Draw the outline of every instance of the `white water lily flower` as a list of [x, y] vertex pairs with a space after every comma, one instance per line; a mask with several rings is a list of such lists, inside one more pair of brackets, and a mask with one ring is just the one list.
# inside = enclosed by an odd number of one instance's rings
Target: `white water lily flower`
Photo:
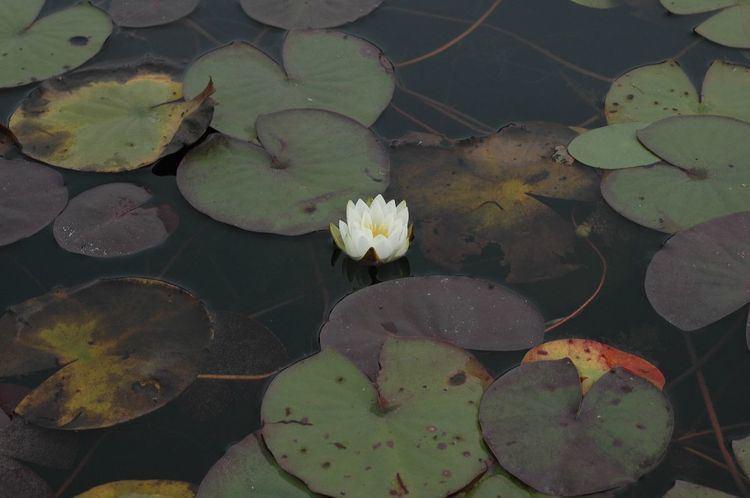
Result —
[[408, 209], [404, 200], [398, 206], [393, 199], [386, 203], [381, 194], [368, 204], [361, 199], [356, 203], [348, 201], [346, 222], [340, 220], [337, 228], [334, 224], [330, 224], [330, 231], [337, 246], [350, 257], [357, 261], [363, 260], [369, 263], [377, 264], [391, 262], [403, 256], [408, 250], [411, 237]]

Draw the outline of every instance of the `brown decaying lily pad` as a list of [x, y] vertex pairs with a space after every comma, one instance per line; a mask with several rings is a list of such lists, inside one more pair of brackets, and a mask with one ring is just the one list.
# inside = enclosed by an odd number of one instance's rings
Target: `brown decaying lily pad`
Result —
[[21, 461], [55, 469], [70, 469], [75, 462], [78, 453], [80, 442], [79, 434], [71, 431], [59, 431], [38, 427], [25, 421], [22, 417], [15, 416], [6, 428], [0, 427], [0, 455]]
[[52, 498], [52, 491], [48, 484], [29, 468], [11, 459], [0, 456], [0, 498]]
[[158, 409], [182, 393], [194, 380], [200, 371], [211, 333], [209, 316], [202, 304], [186, 291], [163, 281], [140, 278], [120, 278], [96, 281], [76, 288], [54, 291], [10, 308], [0, 319], [0, 378], [19, 376], [54, 369], [59, 369], [28, 395], [16, 408], [17, 413], [36, 425], [61, 429], [88, 429], [105, 427], [128, 421]]
[[561, 152], [576, 134], [565, 126], [547, 123], [529, 123], [524, 125], [509, 125], [493, 135], [456, 142], [435, 144], [436, 139], [396, 145], [392, 148], [391, 197], [407, 199], [415, 220], [415, 235], [425, 256], [434, 262], [453, 270], [460, 270], [467, 257], [479, 255], [490, 244], [500, 244], [504, 255], [503, 264], [509, 267], [508, 282], [532, 282], [560, 276], [578, 267], [565, 259], [573, 252], [575, 240], [574, 227], [542, 202], [539, 197], [575, 200], [592, 200], [598, 197], [598, 175], [589, 168], [579, 166]]
[[365, 288], [346, 297], [335, 306], [320, 333], [321, 346], [334, 348], [346, 356], [371, 378], [377, 376], [380, 351], [387, 337], [392, 334], [403, 336], [423, 336], [442, 340], [464, 348], [479, 350], [508, 351], [526, 349], [540, 343], [544, 335], [544, 319], [534, 305], [527, 299], [510, 289], [486, 280], [457, 276], [429, 276], [398, 279]]

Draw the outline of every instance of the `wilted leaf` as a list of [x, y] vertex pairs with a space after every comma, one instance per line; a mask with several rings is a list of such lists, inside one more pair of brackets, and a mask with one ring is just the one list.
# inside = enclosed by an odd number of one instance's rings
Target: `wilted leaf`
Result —
[[306, 0], [302, 2], [295, 0], [241, 0], [241, 4], [246, 13], [252, 18], [262, 23], [290, 30], [312, 28], [329, 28], [352, 22], [368, 14], [377, 8], [384, 0]]
[[118, 481], [105, 484], [95, 487], [84, 493], [78, 495], [74, 498], [185, 498], [193, 498], [195, 495], [195, 489], [193, 485], [189, 483], [177, 481], [151, 480], [132, 480], [130, 481]]
[[95, 4], [107, 10], [115, 23], [123, 27], [141, 28], [161, 25], [170, 23], [186, 16], [195, 10], [201, 0], [96, 0]]

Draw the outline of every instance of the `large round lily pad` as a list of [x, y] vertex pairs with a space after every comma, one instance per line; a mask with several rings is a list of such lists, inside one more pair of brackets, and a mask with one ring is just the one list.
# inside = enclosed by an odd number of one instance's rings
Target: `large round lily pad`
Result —
[[0, 5], [0, 88], [20, 86], [61, 74], [81, 65], [99, 52], [103, 44], [112, 32], [112, 24], [105, 13], [85, 2], [67, 8], [38, 19], [39, 14], [45, 4], [45, 0], [3, 0]]
[[16, 412], [35, 424], [46, 427], [65, 429], [89, 429], [111, 426], [150, 413], [172, 400], [191, 384], [201, 369], [204, 350], [210, 340], [211, 328], [207, 312], [199, 301], [182, 289], [158, 280], [129, 278], [96, 281], [76, 288], [55, 291], [10, 308], [0, 319], [0, 378], [24, 375], [59, 368], [56, 372], [30, 393], [16, 408]]
[[96, 5], [106, 9], [116, 24], [123, 27], [141, 28], [162, 25], [181, 19], [193, 12], [201, 0], [96, 0]]
[[124, 66], [116, 68], [82, 70], [44, 83], [27, 97], [11, 116], [9, 126], [21, 144], [23, 153], [50, 164], [73, 170], [104, 172], [116, 172], [136, 169], [154, 162], [161, 157], [197, 140], [205, 131], [211, 116], [211, 106], [208, 98], [212, 90], [210, 85], [191, 100], [183, 99], [181, 82], [176, 77], [177, 69], [161, 63], [146, 63], [135, 66]]
[[477, 409], [482, 392], [491, 379], [478, 362], [463, 350], [427, 339], [391, 337], [383, 345], [377, 390], [357, 367], [333, 349], [328, 349], [291, 367], [277, 376], [268, 388], [262, 404], [263, 436], [276, 461], [286, 470], [304, 481], [313, 491], [329, 496], [408, 496], [416, 498], [440, 498], [460, 490], [486, 469], [488, 462], [477, 424]]
[[605, 169], [617, 169], [648, 165], [659, 162], [659, 158], [642, 146], [637, 139], [636, 132], [649, 124], [635, 122], [633, 123], [621, 123], [587, 131], [573, 140], [568, 147], [569, 153], [578, 161], [589, 166]]
[[725, 46], [739, 48], [750, 48], [750, 33], [747, 28], [750, 23], [750, 7], [746, 0], [661, 0], [662, 5], [672, 13], [682, 15], [706, 13], [719, 10], [720, 11], [697, 26], [694, 30], [704, 37], [714, 42]]
[[664, 394], [647, 381], [618, 369], [610, 371], [597, 381], [583, 398], [577, 369], [569, 359], [525, 364], [505, 374], [492, 384], [483, 397], [480, 409], [480, 420], [485, 439], [503, 468], [533, 488], [545, 493], [563, 496], [577, 496], [603, 491], [632, 483], [657, 465], [667, 450], [674, 425], [672, 409]]
[[564, 150], [576, 133], [564, 126], [545, 123], [530, 123], [523, 125], [511, 125], [489, 136], [464, 141], [447, 143], [435, 138], [424, 138], [418, 142], [398, 145], [392, 149], [391, 198], [406, 199], [414, 218], [415, 237], [427, 258], [453, 270], [460, 270], [468, 257], [480, 255], [487, 246], [499, 244], [503, 253], [502, 263], [509, 268], [508, 282], [531, 282], [558, 277], [579, 267], [569, 258], [574, 250], [576, 238], [572, 223], [561, 217], [543, 202], [544, 198], [575, 200], [592, 200], [598, 197], [599, 178], [593, 170], [574, 164]]
[[61, 174], [50, 168], [23, 160], [8, 160], [0, 158], [0, 247], [33, 235], [48, 225], [64, 208], [68, 199], [68, 193]]
[[245, 12], [252, 18], [262, 23], [290, 30], [296, 29], [325, 28], [333, 27], [352, 22], [368, 14], [377, 8], [384, 0], [307, 0], [303, 1], [295, 0], [241, 0], [241, 4]]
[[167, 204], [158, 204], [151, 193], [143, 187], [127, 183], [112, 183], [95, 187], [76, 196], [55, 221], [54, 226], [55, 239], [62, 248], [68, 251], [93, 257], [113, 257], [131, 255], [159, 245], [164, 242], [177, 226], [179, 218], [176, 212]]
[[673, 487], [665, 494], [663, 498], [736, 498], [735, 496], [714, 489], [683, 481], [678, 480]]
[[310, 491], [299, 481], [282, 470], [276, 463], [255, 434], [251, 434], [243, 440], [230, 448], [226, 453], [210, 470], [201, 483], [197, 494], [197, 498], [308, 498], [317, 496]]
[[130, 497], [137, 498], [193, 498], [195, 495], [195, 489], [193, 485], [189, 483], [178, 481], [152, 480], [129, 480], [127, 481], [118, 481], [100, 485], [74, 497], [77, 498], [126, 498]]
[[526, 349], [540, 343], [544, 335], [544, 320], [537, 308], [524, 297], [512, 290], [489, 281], [459, 276], [428, 276], [392, 280], [362, 289], [346, 297], [335, 306], [320, 333], [321, 346], [334, 348], [345, 355], [372, 379], [377, 375], [380, 350], [388, 335], [433, 337], [464, 348], [479, 350], [508, 351]]
[[259, 117], [257, 124], [258, 136], [263, 148], [218, 134], [213, 135], [186, 155], [177, 171], [177, 184], [182, 194], [193, 207], [217, 220], [246, 230], [291, 235], [296, 235], [327, 228], [330, 222], [344, 217], [347, 200], [370, 197], [382, 192], [388, 184], [389, 162], [387, 152], [372, 131], [351, 119], [326, 111], [308, 109], [283, 111]]
[[704, 223], [679, 233], [667, 241], [665, 245], [653, 258], [646, 273], [645, 287], [648, 298], [655, 310], [665, 319], [680, 329], [690, 331], [702, 328], [730, 314], [750, 302], [750, 213], [744, 212], [730, 215]]
[[638, 132], [638, 137], [645, 146], [669, 163], [646, 167], [615, 171], [605, 178], [601, 187], [604, 198], [613, 209], [638, 224], [669, 233], [685, 229], [723, 215], [750, 209], [750, 123], [717, 116], [680, 116], [659, 121]]
[[366, 41], [348, 34], [329, 31], [294, 31], [286, 36], [282, 50], [283, 66], [258, 49], [244, 42], [236, 42], [208, 53], [195, 61], [186, 72], [184, 82], [186, 96], [191, 97], [199, 94], [211, 79], [217, 89], [213, 97], [215, 105], [212, 127], [230, 136], [249, 141], [256, 141], [255, 124], [258, 116], [287, 109], [300, 108], [314, 108], [342, 113], [370, 127], [391, 101], [395, 85], [392, 65], [378, 48]]

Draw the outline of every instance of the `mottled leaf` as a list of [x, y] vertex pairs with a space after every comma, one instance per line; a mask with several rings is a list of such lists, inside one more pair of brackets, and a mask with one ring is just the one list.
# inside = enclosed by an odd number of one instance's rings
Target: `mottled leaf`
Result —
[[303, 1], [293, 0], [240, 0], [241, 4], [246, 13], [252, 18], [262, 23], [290, 30], [296, 29], [333, 27], [352, 22], [368, 14], [377, 8], [384, 0], [307, 0]]
[[81, 494], [75, 496], [75, 498], [191, 498], [195, 497], [195, 489], [193, 485], [189, 483], [177, 481], [153, 480], [132, 480], [128, 481], [118, 481], [105, 484], [95, 487]]
[[123, 27], [141, 28], [161, 25], [170, 23], [189, 15], [199, 4], [200, 0], [96, 0], [95, 4], [107, 10], [115, 23]]

